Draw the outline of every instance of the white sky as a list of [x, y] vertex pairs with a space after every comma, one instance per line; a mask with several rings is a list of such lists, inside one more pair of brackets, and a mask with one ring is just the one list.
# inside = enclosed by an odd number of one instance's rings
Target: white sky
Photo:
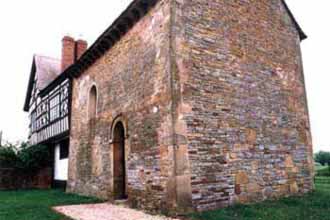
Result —
[[[85, 39], [91, 44], [112, 22], [127, 6], [131, 0], [95, 0], [91, 1], [73, 0], [34, 0], [28, 1], [16, 0], [0, 1], [0, 70], [0, 98], [1, 102], [0, 111], [0, 131], [3, 130], [5, 140], [14, 141], [25, 140], [27, 136], [28, 115], [22, 111], [31, 65], [33, 53], [60, 57], [62, 37], [67, 33], [76, 38], [81, 37]], [[311, 121], [314, 146], [314, 151], [323, 150], [330, 150], [330, 75], [328, 75], [328, 69], [330, 46], [329, 41], [330, 1], [286, 0], [296, 18], [309, 38], [302, 43], [302, 49], [304, 62], [306, 83]]]

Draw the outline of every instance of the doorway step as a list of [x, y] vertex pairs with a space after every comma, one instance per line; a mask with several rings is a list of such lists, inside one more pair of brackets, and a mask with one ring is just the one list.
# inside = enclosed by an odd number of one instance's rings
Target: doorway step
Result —
[[128, 205], [128, 199], [119, 199], [114, 201], [114, 205], [122, 206], [127, 207]]

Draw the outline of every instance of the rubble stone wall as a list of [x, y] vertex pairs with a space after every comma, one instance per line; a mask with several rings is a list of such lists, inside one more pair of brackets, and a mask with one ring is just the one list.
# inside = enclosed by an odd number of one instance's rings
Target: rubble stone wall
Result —
[[[125, 136], [128, 198], [131, 206], [156, 212], [172, 210], [179, 212], [212, 210], [236, 203], [244, 203], [308, 192], [313, 189], [313, 169], [312, 146], [300, 48], [299, 34], [281, 0], [240, 1], [206, 0], [161, 0], [128, 33], [79, 77], [73, 81], [72, 124], [71, 128], [68, 191], [109, 199], [113, 198], [113, 129], [117, 121], [121, 121], [125, 128]], [[96, 118], [89, 117], [89, 92], [94, 85], [97, 95]]]
[[[175, 185], [170, 184], [173, 173], [173, 135], [171, 107], [171, 80], [169, 56], [170, 0], [162, 0], [144, 17], [103, 56], [99, 59], [78, 78], [73, 81], [72, 115], [68, 191], [88, 195], [109, 199], [113, 198], [113, 130], [116, 122], [121, 121], [125, 128], [125, 134], [128, 199], [131, 206], [154, 211], [165, 210], [172, 206], [175, 195]], [[96, 86], [97, 96], [96, 117], [91, 120], [88, 114], [89, 93], [92, 86]]]
[[48, 189], [51, 187], [52, 181], [52, 169], [50, 168], [45, 168], [35, 173], [28, 173], [12, 168], [0, 168], [0, 190], [7, 190], [30, 189]]
[[311, 134], [307, 107], [299, 36], [291, 18], [280, 0], [237, 1], [209, 0], [185, 0], [176, 2], [174, 25], [177, 71], [179, 81], [177, 83], [181, 93], [178, 103], [178, 115], [185, 122], [182, 130], [186, 133], [190, 166], [193, 208], [199, 211], [214, 209], [229, 205], [237, 202], [244, 203], [308, 192], [313, 189], [313, 166]]

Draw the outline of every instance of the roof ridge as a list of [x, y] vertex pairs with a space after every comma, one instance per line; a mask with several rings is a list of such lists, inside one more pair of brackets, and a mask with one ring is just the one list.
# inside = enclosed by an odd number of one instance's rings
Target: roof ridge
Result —
[[[143, 17], [147, 14], [150, 9], [160, 0], [133, 0], [131, 3], [122, 13], [95, 41], [74, 64], [69, 67], [61, 74], [50, 84], [42, 90], [42, 94], [44, 94], [48, 91], [55, 87], [56, 84], [61, 81], [68, 77], [77, 77], [86, 69], [91, 65], [99, 58], [104, 55], [106, 51], [112, 48], [121, 38], [124, 35]], [[298, 32], [301, 41], [307, 38], [306, 34], [303, 31], [294, 17], [288, 6], [284, 0], [280, 0], [283, 4], [285, 8], [292, 20]]]

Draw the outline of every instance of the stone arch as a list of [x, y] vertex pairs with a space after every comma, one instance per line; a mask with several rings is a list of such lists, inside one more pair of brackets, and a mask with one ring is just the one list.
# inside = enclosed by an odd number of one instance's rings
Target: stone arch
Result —
[[89, 147], [91, 170], [91, 175], [94, 177], [98, 176], [101, 172], [100, 147], [99, 143], [96, 138], [97, 134], [97, 112], [98, 100], [99, 96], [96, 84], [94, 84], [90, 87], [88, 95], [88, 114], [87, 116], [88, 120], [89, 140], [89, 144], [88, 142]]
[[128, 128], [126, 116], [125, 118], [123, 114], [119, 114], [119, 115], [115, 117], [111, 125], [110, 130], [110, 138], [111, 142], [113, 141], [114, 133], [114, 129], [117, 123], [120, 122], [122, 123], [124, 128], [125, 134], [125, 139], [129, 138], [128, 137]]
[[98, 97], [98, 93], [96, 85], [95, 84], [90, 88], [89, 92], [88, 107], [88, 120], [95, 119], [97, 115], [97, 109]]
[[113, 194], [115, 199], [126, 199], [127, 197], [127, 160], [126, 137], [126, 133], [124, 125], [122, 121], [118, 120], [113, 124], [112, 137], [112, 144], [113, 170], [112, 168], [113, 174], [113, 179], [112, 183], [113, 187]]

